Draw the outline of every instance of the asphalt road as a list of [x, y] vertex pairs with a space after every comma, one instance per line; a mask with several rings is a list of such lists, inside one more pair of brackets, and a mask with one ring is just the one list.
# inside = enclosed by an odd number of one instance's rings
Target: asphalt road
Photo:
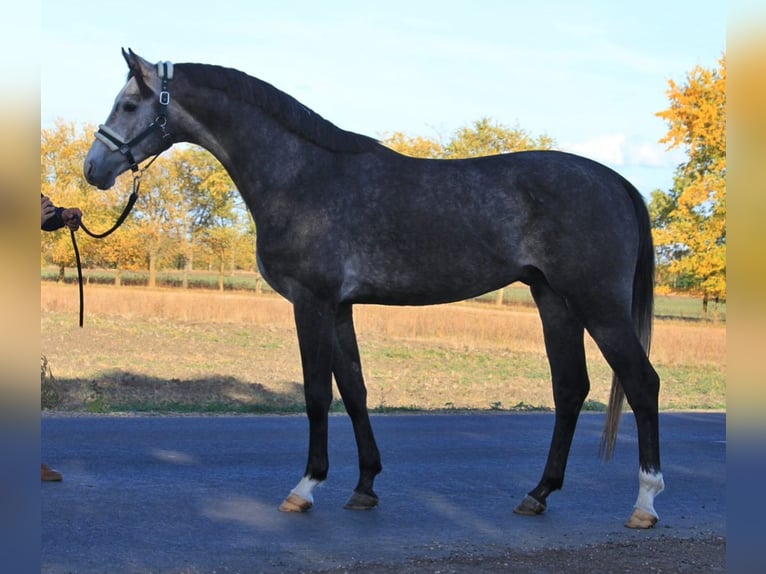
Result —
[[363, 563], [395, 563], [416, 558], [437, 559], [457, 552], [490, 555], [513, 549], [561, 548], [665, 536], [697, 538], [726, 533], [726, 416], [720, 413], [677, 413], [660, 415], [666, 490], [655, 500], [660, 522], [652, 531], [632, 531], [623, 526], [638, 492], [636, 429], [631, 415], [624, 416], [615, 458], [606, 465], [596, 457], [604, 415], [584, 412], [575, 436], [564, 489], [550, 496], [548, 512], [538, 517], [515, 516], [511, 510], [536, 483], [543, 468], [554, 417], [547, 413], [491, 413], [487, 414], [379, 415], [372, 417], [385, 468], [375, 483], [381, 506], [370, 512], [346, 511], [342, 507], [357, 481], [357, 459], [350, 422], [344, 415], [330, 418], [330, 479], [315, 492], [315, 506], [307, 515], [281, 514], [276, 507], [303, 475], [307, 444], [307, 422], [304, 416], [76, 416], [44, 415], [42, 422], [42, 460], [64, 472], [64, 482], [41, 484], [42, 530], [42, 573], [177, 573], [290, 572], [356, 567]]

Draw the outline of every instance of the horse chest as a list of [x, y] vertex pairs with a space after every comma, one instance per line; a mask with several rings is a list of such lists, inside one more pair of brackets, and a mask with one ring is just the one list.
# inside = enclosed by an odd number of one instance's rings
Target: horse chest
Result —
[[256, 258], [259, 270], [265, 281], [277, 292], [291, 301], [290, 291], [297, 284], [307, 287], [324, 289], [338, 284], [339, 280], [337, 269], [337, 254], [331, 245], [317, 241], [311, 242], [305, 242], [294, 237], [283, 241], [264, 244], [259, 240]]

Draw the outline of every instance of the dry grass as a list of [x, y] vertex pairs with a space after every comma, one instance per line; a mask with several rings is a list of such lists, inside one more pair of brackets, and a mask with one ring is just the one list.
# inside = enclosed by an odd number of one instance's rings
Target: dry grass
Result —
[[[282, 407], [301, 403], [301, 375], [291, 308], [282, 298], [253, 294], [86, 286], [84, 330], [77, 327], [77, 287], [45, 283], [41, 287], [42, 351], [61, 385], [59, 391], [72, 406], [103, 402], [141, 403], [196, 402]], [[421, 308], [357, 306], [355, 314], [371, 407], [466, 408], [508, 408], [518, 405], [553, 406], [539, 318], [533, 309], [500, 309], [484, 304], [456, 304]], [[723, 408], [725, 404], [725, 329], [724, 325], [657, 321], [651, 356], [664, 382], [661, 398], [663, 408]], [[610, 373], [592, 341], [586, 341], [592, 381], [591, 404], [607, 402]], [[65, 393], [66, 386], [79, 392]], [[118, 385], [122, 395], [113, 396]]]

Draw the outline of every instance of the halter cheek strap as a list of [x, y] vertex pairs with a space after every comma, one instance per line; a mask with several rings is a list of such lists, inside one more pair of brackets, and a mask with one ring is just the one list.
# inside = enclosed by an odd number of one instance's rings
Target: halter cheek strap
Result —
[[110, 151], [118, 151], [125, 156], [130, 165], [130, 169], [135, 173], [139, 169], [132, 152], [132, 148], [158, 129], [162, 131], [162, 139], [167, 140], [171, 134], [166, 130], [167, 120], [167, 109], [170, 102], [170, 94], [168, 88], [169, 81], [173, 78], [174, 70], [172, 62], [159, 62], [157, 66], [157, 72], [162, 82], [159, 97], [159, 112], [154, 121], [130, 140], [126, 141], [122, 136], [102, 123], [95, 134], [96, 138], [107, 146]]

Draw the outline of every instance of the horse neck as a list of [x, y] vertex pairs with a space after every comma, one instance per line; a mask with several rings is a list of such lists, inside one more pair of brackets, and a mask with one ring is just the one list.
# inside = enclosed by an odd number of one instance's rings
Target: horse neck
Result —
[[185, 141], [201, 146], [214, 155], [226, 170], [255, 215], [267, 211], [269, 202], [281, 201], [280, 195], [290, 187], [290, 180], [306, 177], [305, 172], [320, 164], [319, 156], [325, 156], [329, 153], [286, 129], [255, 105], [221, 98], [221, 92], [207, 94], [197, 89], [194, 98], [180, 101], [186, 115], [178, 135]]

